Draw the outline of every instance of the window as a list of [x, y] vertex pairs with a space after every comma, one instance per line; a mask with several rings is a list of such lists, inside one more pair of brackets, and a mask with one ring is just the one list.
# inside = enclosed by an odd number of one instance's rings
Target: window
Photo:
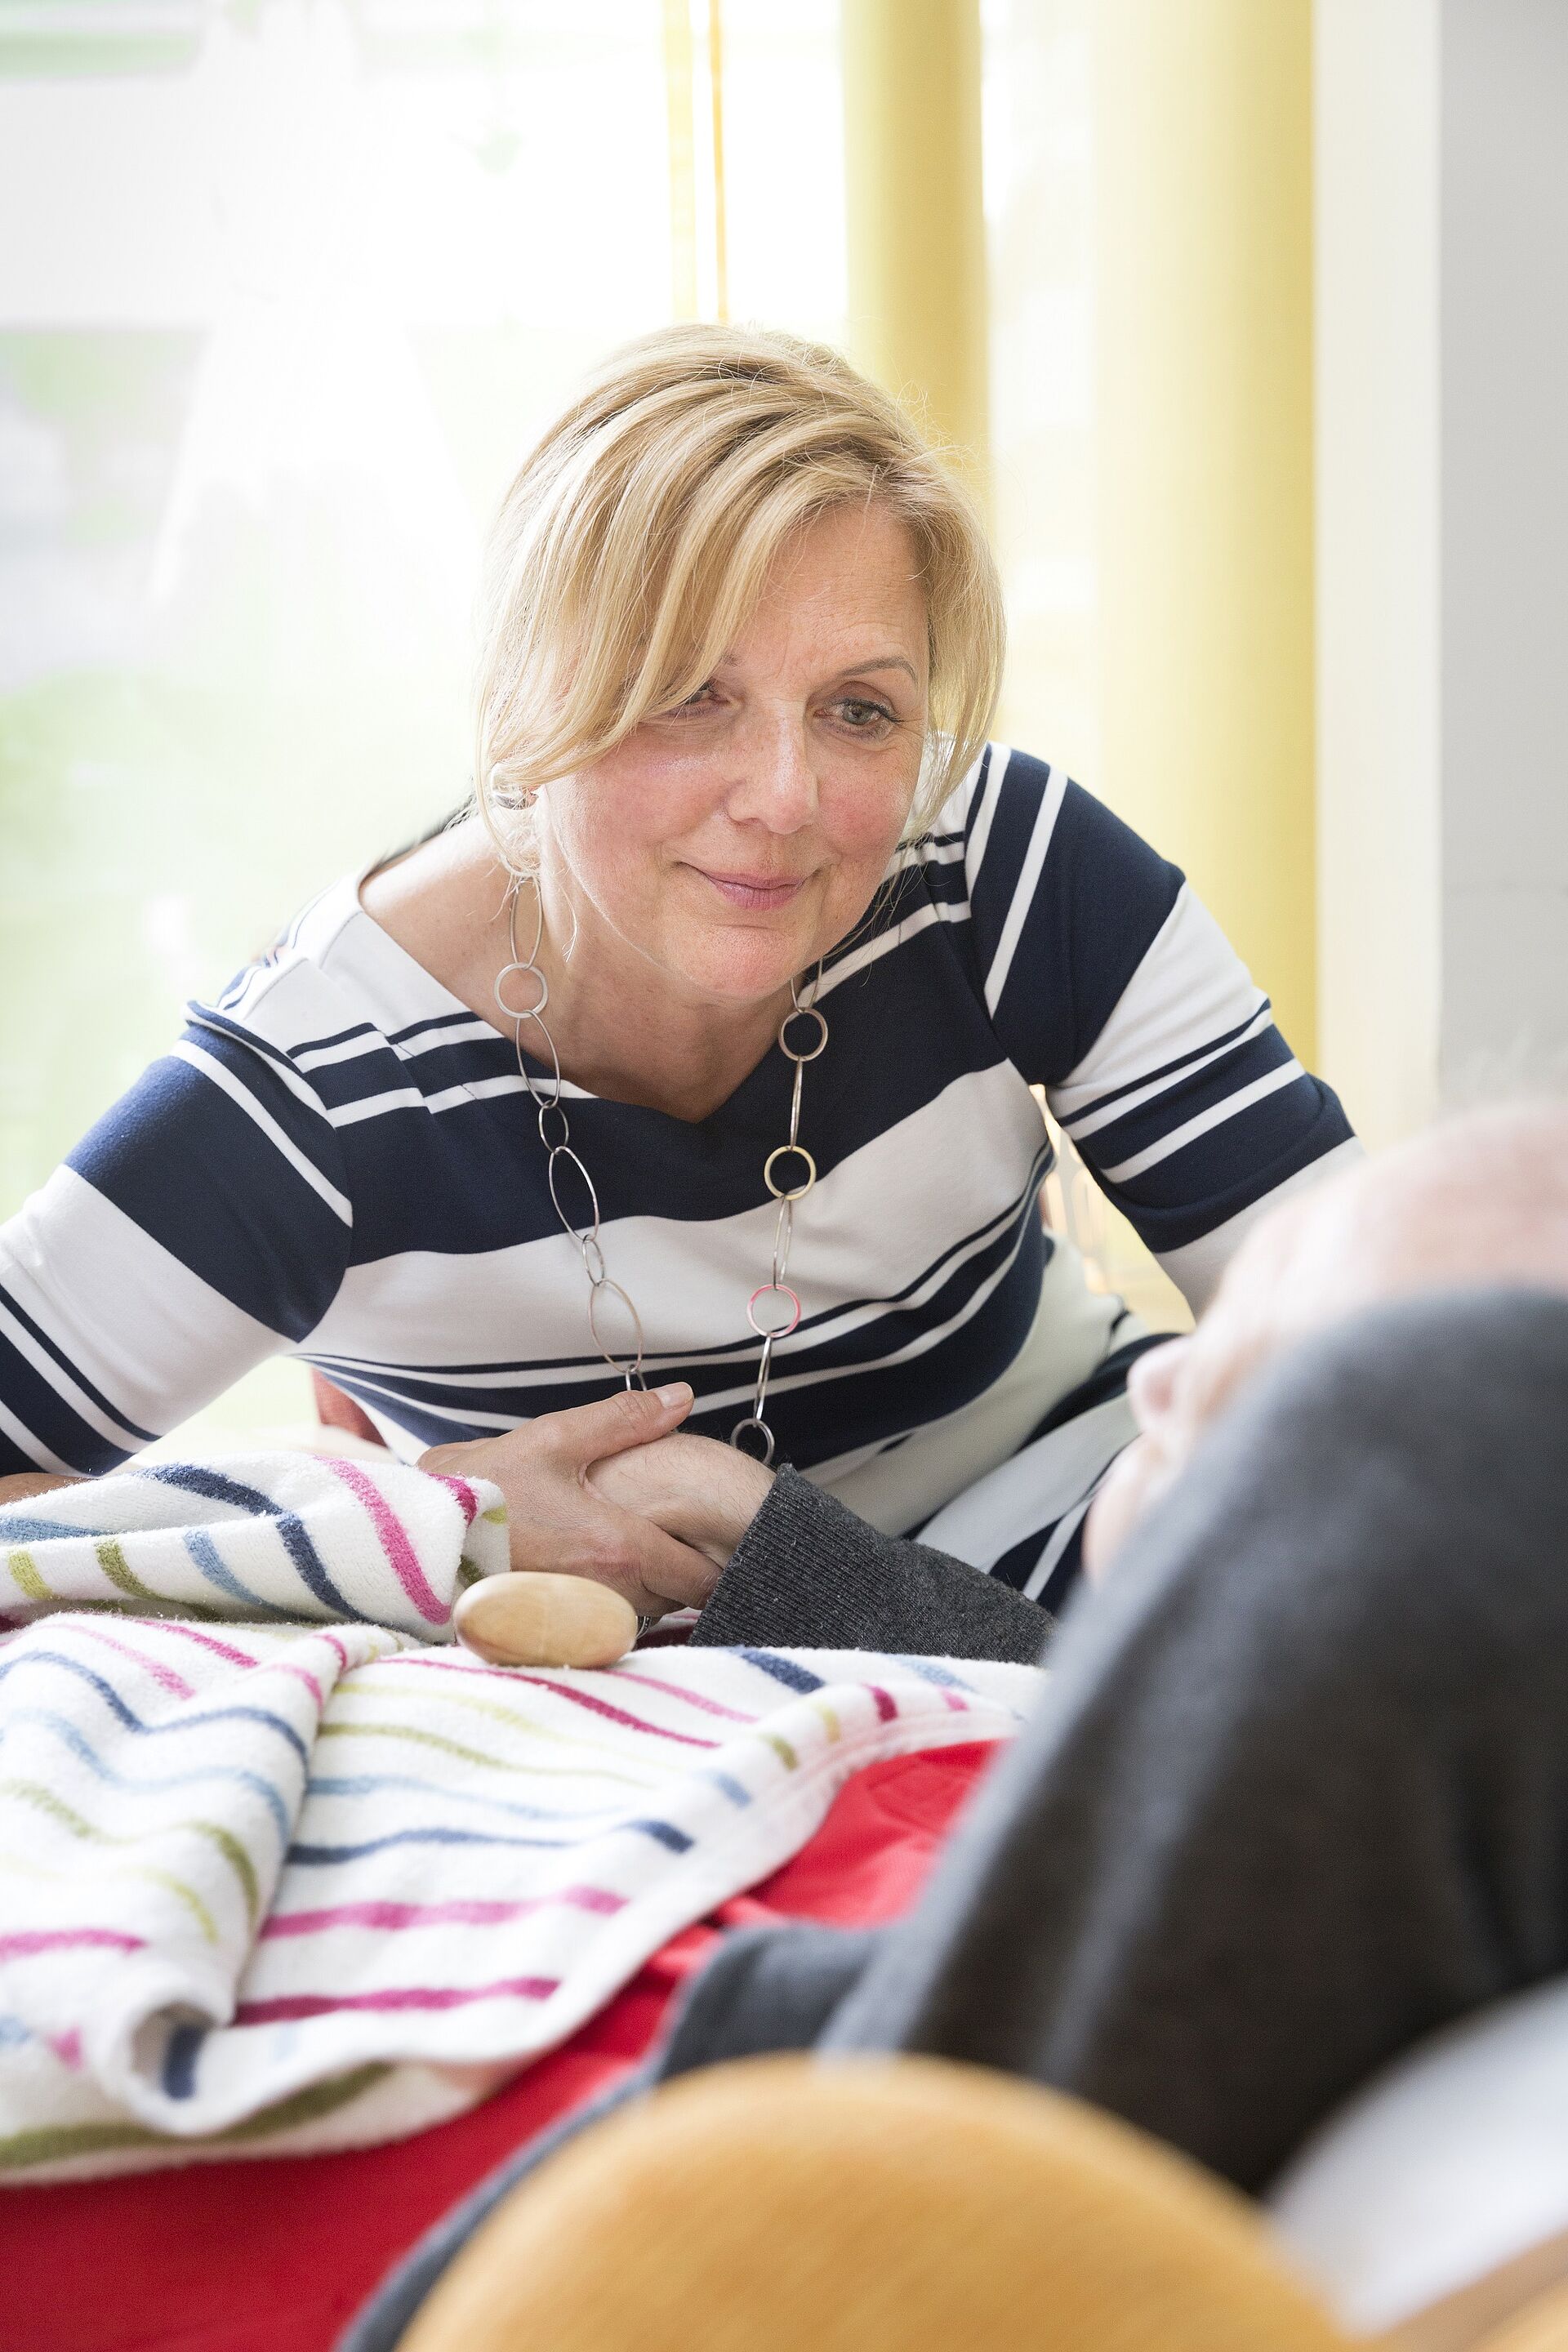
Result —
[[[184, 999], [219, 987], [315, 890], [436, 820], [467, 795], [468, 634], [475, 561], [484, 525], [514, 465], [590, 360], [682, 310], [730, 310], [837, 339], [844, 330], [843, 213], [837, 6], [831, 0], [725, 0], [715, 29], [707, 0], [259, 0], [217, 10], [198, 0], [0, 0], [0, 1215], [7, 1214], [178, 1029]], [[283, 1364], [259, 1373], [233, 1410], [241, 1420], [298, 1417], [302, 1376]], [[718, 141], [710, 81], [716, 28], [722, 55]]]

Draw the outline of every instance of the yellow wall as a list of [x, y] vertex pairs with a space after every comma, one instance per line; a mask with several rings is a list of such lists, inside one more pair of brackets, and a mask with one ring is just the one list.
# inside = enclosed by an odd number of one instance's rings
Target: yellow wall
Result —
[[1099, 0], [1096, 22], [1099, 433], [1103, 770], [1097, 785], [1118, 810], [1181, 865], [1274, 999], [1285, 1032], [1303, 1057], [1314, 1051], [1314, 702], [1313, 681], [1311, 0]]
[[980, 145], [980, 34], [978, 0], [842, 0], [849, 349], [858, 366], [921, 412], [930, 427], [962, 450], [984, 487], [987, 431], [985, 260]]

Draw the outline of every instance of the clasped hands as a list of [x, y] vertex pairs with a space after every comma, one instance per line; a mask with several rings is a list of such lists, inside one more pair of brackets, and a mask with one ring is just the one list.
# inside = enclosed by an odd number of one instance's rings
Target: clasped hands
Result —
[[509, 1507], [512, 1569], [587, 1578], [614, 1589], [642, 1616], [657, 1616], [677, 1607], [701, 1607], [772, 1486], [773, 1473], [725, 1444], [679, 1432], [694, 1396], [683, 1381], [653, 1391], [627, 1390], [595, 1403], [540, 1417], [495, 1438], [434, 1447], [420, 1456], [418, 1467], [438, 1475], [484, 1477], [500, 1488]]

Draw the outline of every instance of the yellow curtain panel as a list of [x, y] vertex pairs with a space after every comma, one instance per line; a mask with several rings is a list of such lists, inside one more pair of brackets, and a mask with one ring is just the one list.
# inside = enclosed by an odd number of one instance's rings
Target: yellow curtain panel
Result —
[[721, 321], [729, 315], [727, 237], [724, 178], [722, 0], [663, 0], [663, 37], [667, 96], [671, 268], [671, 316], [679, 321], [708, 316]]

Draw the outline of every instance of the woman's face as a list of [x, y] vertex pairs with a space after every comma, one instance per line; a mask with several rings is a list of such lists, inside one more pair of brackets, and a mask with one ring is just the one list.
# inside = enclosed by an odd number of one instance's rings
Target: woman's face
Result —
[[802, 528], [780, 552], [751, 623], [700, 690], [679, 708], [649, 719], [605, 757], [542, 795], [544, 886], [566, 886], [578, 923], [597, 948], [641, 963], [686, 1001], [741, 1005], [770, 998], [840, 939], [865, 911], [906, 822], [919, 777], [927, 719], [926, 610], [912, 540], [899, 519], [873, 506], [837, 509]]

